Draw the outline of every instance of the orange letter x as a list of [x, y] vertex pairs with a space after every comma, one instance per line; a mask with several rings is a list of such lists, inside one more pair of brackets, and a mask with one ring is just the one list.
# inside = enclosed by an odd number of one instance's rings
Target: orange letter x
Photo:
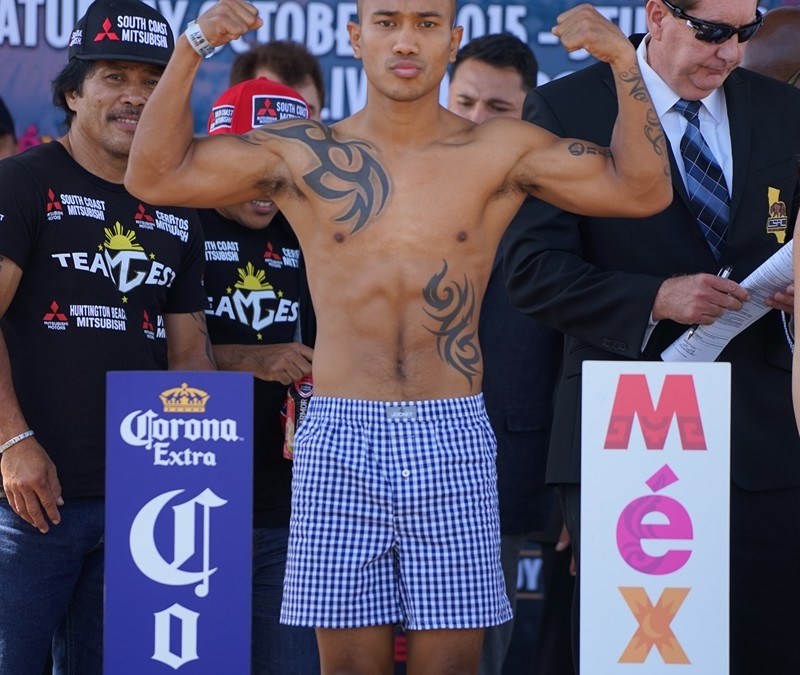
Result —
[[653, 646], [657, 648], [666, 664], [690, 664], [689, 660], [669, 626], [689, 592], [690, 588], [666, 588], [654, 607], [643, 587], [619, 587], [620, 591], [639, 624], [637, 629], [619, 660], [620, 663], [643, 663]]

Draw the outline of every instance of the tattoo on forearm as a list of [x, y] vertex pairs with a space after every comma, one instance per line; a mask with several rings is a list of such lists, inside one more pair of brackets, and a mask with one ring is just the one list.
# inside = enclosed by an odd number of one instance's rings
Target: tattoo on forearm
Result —
[[588, 155], [601, 155], [607, 158], [611, 158], [612, 156], [611, 149], [592, 145], [587, 145], [581, 142], [575, 141], [568, 146], [569, 153], [575, 156]]
[[370, 144], [362, 141], [336, 141], [329, 128], [315, 123], [302, 121], [277, 129], [270, 128], [264, 129], [263, 133], [294, 139], [308, 146], [320, 162], [320, 166], [303, 176], [307, 185], [324, 200], [335, 201], [345, 200], [348, 208], [345, 213], [336, 218], [336, 222], [351, 226], [350, 233], [354, 234], [380, 214], [389, 196], [390, 185], [387, 173], [375, 156]]
[[455, 281], [445, 281], [448, 271], [448, 264], [444, 259], [442, 271], [433, 276], [423, 291], [423, 297], [427, 306], [423, 311], [437, 323], [437, 328], [425, 328], [436, 336], [438, 353], [441, 359], [466, 377], [471, 386], [475, 377], [479, 375], [480, 353], [477, 342], [477, 322], [475, 316], [475, 306], [476, 300], [473, 284], [465, 274], [462, 285]]
[[640, 102], [649, 102], [650, 100], [644, 81], [638, 66], [634, 66], [628, 71], [621, 72], [619, 76], [623, 82], [632, 86], [628, 95]]
[[207, 328], [206, 316], [204, 312], [192, 312], [191, 317], [198, 322], [200, 332], [204, 337], [205, 341], [204, 348], [206, 355], [210, 362], [216, 366], [216, 361], [214, 355], [213, 348]]
[[666, 138], [661, 125], [657, 114], [653, 108], [649, 108], [647, 115], [647, 123], [644, 128], [645, 136], [651, 144], [656, 155], [660, 157], [664, 158], [664, 172], [667, 177], [671, 174], [669, 162], [666, 155], [667, 151], [667, 145]]
[[[647, 123], [644, 128], [645, 136], [658, 156], [665, 156], [666, 150], [666, 140], [657, 114], [651, 104], [647, 111]], [[628, 71], [622, 72], [619, 77], [625, 83], [630, 85], [629, 96], [642, 103], [651, 103], [651, 99], [648, 93], [640, 70], [637, 65]], [[667, 163], [666, 172], [669, 175], [669, 167]]]

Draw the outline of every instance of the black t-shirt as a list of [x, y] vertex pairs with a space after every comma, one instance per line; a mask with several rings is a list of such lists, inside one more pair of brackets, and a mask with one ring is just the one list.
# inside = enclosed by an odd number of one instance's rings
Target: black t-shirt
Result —
[[[208, 298], [207, 321], [211, 343], [252, 345], [288, 343], [297, 340], [300, 305], [307, 303], [304, 274], [298, 241], [282, 214], [278, 213], [266, 229], [249, 229], [224, 217], [214, 210], [199, 210], [204, 231], [206, 267], [204, 282]], [[287, 390], [280, 382], [254, 378], [254, 527], [282, 527], [288, 525], [291, 493], [291, 462], [283, 457], [283, 437], [281, 414]]]
[[167, 354], [163, 314], [202, 311], [204, 304], [202, 284], [202, 236], [195, 210], [149, 206], [126, 192], [123, 186], [102, 180], [81, 168], [59, 142], [39, 146], [0, 162], [0, 255], [14, 261], [23, 271], [19, 287], [0, 324], [9, 351], [14, 388], [24, 416], [56, 466], [64, 498], [103, 496], [105, 480], [105, 377], [106, 371], [166, 369]]

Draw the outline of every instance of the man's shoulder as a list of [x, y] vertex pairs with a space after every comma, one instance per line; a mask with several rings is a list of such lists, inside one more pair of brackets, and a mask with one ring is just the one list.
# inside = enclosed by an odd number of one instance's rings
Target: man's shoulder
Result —
[[17, 170], [23, 168], [34, 175], [43, 171], [50, 172], [63, 169], [66, 162], [72, 161], [69, 155], [61, 144], [55, 141], [34, 146], [19, 153], [6, 158], [0, 165], [9, 168], [13, 167]]
[[766, 101], [756, 98], [754, 102], [768, 104], [776, 98], [800, 105], [800, 89], [770, 77], [739, 67], [732, 72], [725, 85], [745, 85], [761, 95], [769, 97]]
[[42, 199], [61, 177], [71, 173], [72, 160], [61, 144], [54, 141], [35, 146], [0, 161], [0, 197], [6, 207], [13, 201], [19, 204]]

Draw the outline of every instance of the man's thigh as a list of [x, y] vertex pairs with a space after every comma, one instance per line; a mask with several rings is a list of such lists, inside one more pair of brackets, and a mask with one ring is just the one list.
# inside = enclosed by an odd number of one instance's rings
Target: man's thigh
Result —
[[319, 647], [322, 675], [346, 672], [350, 675], [392, 675], [394, 671], [394, 627], [390, 624], [359, 628], [337, 629], [316, 629], [317, 639]]
[[104, 578], [104, 545], [102, 540], [98, 539], [93, 547], [84, 554], [82, 567], [65, 614], [56, 629], [53, 641], [53, 675], [103, 675], [103, 600]]
[[407, 631], [408, 648], [407, 669], [408, 675], [476, 675], [479, 671], [480, 654], [484, 635], [484, 629], [461, 629], [459, 630], [441, 630]]

